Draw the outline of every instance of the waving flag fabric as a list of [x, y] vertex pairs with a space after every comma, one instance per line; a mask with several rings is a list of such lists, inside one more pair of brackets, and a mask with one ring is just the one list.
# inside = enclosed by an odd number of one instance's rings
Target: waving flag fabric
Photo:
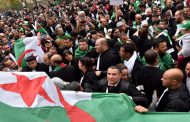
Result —
[[39, 43], [38, 41], [38, 39], [39, 41], [38, 36], [33, 36], [35, 37], [25, 37], [27, 38], [17, 40], [14, 44], [14, 48], [15, 56], [17, 60], [18, 64], [18, 66], [26, 66], [25, 58], [28, 56], [32, 55], [37, 56], [37, 60], [39, 63], [43, 62], [43, 58], [44, 52], [38, 43]]
[[135, 112], [134, 109], [135, 104], [131, 100], [127, 95], [123, 94], [115, 94], [93, 93], [88, 93], [69, 91], [60, 91], [49, 78], [45, 73], [37, 72], [19, 72], [15, 73], [1, 72], [0, 75], [0, 113], [0, 122], [49, 122], [177, 122], [181, 121], [188, 122], [190, 121], [190, 113], [150, 113], [140, 114]]

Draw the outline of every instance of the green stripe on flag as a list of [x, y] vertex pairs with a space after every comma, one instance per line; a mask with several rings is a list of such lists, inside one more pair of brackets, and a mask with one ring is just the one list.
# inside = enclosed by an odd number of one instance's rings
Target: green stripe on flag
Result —
[[[82, 100], [75, 104], [78, 106], [78, 107], [87, 112], [96, 119], [96, 122], [181, 122], [179, 121], [189, 122], [190, 120], [190, 113], [188, 112], [149, 112], [141, 114], [134, 111], [134, 107], [135, 105], [133, 101], [125, 94], [116, 94], [94, 93], [91, 100]], [[0, 109], [1, 107], [0, 116], [0, 122], [14, 122], [27, 122], [42, 122], [41, 119], [44, 122], [70, 122], [70, 121], [64, 108], [60, 107], [48, 107], [28, 108], [24, 108], [22, 109], [18, 108], [14, 108], [0, 103]], [[81, 97], [78, 93], [79, 96], [75, 96], [77, 97]], [[68, 111], [71, 112], [72, 114], [72, 111]]]
[[[18, 40], [14, 42], [14, 50], [16, 59], [18, 62], [19, 57], [25, 50], [25, 45], [22, 40], [23, 39], [18, 39]], [[26, 62], [25, 59], [23, 59], [22, 64], [22, 66], [26, 66]]]
[[22, 109], [11, 107], [0, 102], [0, 109], [1, 107], [0, 114], [0, 122], [45, 122], [44, 120], [39, 118], [33, 114], [28, 113], [22, 110]]

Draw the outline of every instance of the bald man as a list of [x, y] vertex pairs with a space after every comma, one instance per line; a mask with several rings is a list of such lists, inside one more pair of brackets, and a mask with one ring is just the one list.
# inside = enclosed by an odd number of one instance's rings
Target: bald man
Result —
[[[174, 68], [175, 69], [170, 69], [166, 71], [163, 75], [162, 80], [161, 78], [163, 86], [167, 87], [167, 88], [161, 96], [157, 103], [156, 110], [156, 111], [163, 112], [189, 112], [190, 108], [190, 96], [187, 88], [182, 82], [183, 76], [184, 78], [183, 73], [180, 69]], [[149, 110], [141, 106], [136, 106], [135, 109], [136, 111], [142, 113], [142, 112], [146, 112]]]
[[118, 53], [116, 52], [111, 48], [109, 48], [108, 43], [108, 42], [105, 38], [101, 38], [97, 40], [95, 44], [96, 52], [100, 54], [99, 55], [97, 58], [97, 63], [96, 70], [103, 71], [107, 71], [108, 67], [116, 65], [120, 63], [121, 61]]
[[55, 67], [51, 73], [50, 71], [50, 76], [51, 78], [55, 77], [59, 77], [60, 78], [64, 81], [66, 82], [79, 81], [80, 79], [80, 72], [77, 70], [76, 70], [74, 66], [70, 65], [67, 66], [67, 65], [62, 62], [62, 57], [58, 54], [56, 54], [52, 56], [51, 59], [51, 64], [54, 68]]
[[141, 27], [142, 17], [140, 14], [136, 14], [135, 17], [135, 21], [133, 21], [133, 26], [132, 27], [137, 29], [138, 31]]

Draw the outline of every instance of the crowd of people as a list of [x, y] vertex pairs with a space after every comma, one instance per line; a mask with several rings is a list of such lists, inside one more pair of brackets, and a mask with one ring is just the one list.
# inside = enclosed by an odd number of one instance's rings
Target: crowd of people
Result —
[[[35, 6], [32, 10], [25, 8], [22, 10], [11, 10], [0, 14], [0, 71], [9, 72], [46, 72], [52, 80], [63, 90], [71, 90], [89, 92], [118, 93], [126, 93], [136, 104], [135, 110], [139, 112], [156, 111], [185, 112], [190, 112], [190, 11], [189, 0], [124, 0], [123, 5], [110, 5], [110, 0], [84, 0], [82, 1], [76, 0], [67, 5], [64, 1], [59, 3], [49, 1], [48, 6], [42, 5]], [[43, 63], [38, 62], [35, 55], [31, 55], [25, 58], [27, 66], [19, 67], [13, 57], [15, 56], [14, 47], [14, 42], [28, 37], [37, 36], [38, 30], [34, 26], [36, 21], [43, 27], [44, 33], [41, 33], [40, 40], [40, 45], [44, 52], [43, 59]]]

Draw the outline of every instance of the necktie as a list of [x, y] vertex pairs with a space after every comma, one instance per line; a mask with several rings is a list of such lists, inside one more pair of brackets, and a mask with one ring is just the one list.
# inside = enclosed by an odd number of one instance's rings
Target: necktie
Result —
[[100, 64], [100, 58], [101, 54], [99, 54], [97, 61], [96, 71], [97, 70], [99, 70]]

